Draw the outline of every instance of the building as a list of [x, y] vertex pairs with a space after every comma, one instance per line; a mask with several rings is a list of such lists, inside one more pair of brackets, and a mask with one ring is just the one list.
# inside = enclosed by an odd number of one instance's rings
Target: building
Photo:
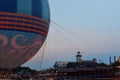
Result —
[[87, 78], [91, 78], [89, 79], [94, 78], [111, 78], [115, 76], [116, 76], [114, 71], [116, 70], [116, 67], [112, 66], [114, 65], [109, 65], [102, 63], [98, 63], [96, 59], [94, 57], [93, 60], [82, 60], [82, 56], [79, 51], [75, 57], [76, 57], [76, 62], [63, 62], [65, 61], [57, 62], [55, 63], [54, 66], [56, 73], [58, 73], [58, 77], [69, 79], [74, 79]]

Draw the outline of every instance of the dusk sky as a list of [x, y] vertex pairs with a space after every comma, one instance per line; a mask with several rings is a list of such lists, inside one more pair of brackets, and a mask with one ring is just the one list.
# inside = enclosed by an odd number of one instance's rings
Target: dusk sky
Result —
[[[109, 56], [120, 56], [120, 16], [120, 0], [49, 0], [50, 9], [51, 21], [48, 37], [46, 41], [46, 45], [42, 47], [36, 56], [35, 56], [29, 61], [25, 64], [22, 66], [28, 66], [34, 69], [41, 69], [41, 60], [43, 60], [42, 65], [42, 69], [53, 67], [53, 64], [57, 61], [75, 61], [75, 56], [77, 51], [81, 51], [81, 53], [83, 56], [83, 58], [81, 59], [88, 60], [96, 57], [99, 63], [100, 58], [103, 62], [108, 63], [109, 59]], [[63, 29], [59, 26], [54, 23], [56, 23], [60, 25], [66, 29]], [[43, 58], [43, 59], [40, 57], [44, 56]], [[44, 51], [44, 55], [43, 54]]]

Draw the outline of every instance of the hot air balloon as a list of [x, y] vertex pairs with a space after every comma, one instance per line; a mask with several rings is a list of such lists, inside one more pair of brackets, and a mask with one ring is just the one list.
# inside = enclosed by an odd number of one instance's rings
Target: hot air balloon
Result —
[[49, 9], [48, 0], [0, 0], [0, 68], [10, 68], [8, 69], [14, 68], [21, 65], [22, 64], [26, 62], [34, 56], [41, 47], [45, 40], [47, 36], [49, 28], [50, 20]]

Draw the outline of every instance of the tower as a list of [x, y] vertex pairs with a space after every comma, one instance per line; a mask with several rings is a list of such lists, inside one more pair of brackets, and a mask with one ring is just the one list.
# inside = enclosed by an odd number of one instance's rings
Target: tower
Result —
[[82, 54], [81, 56], [80, 51], [78, 51], [76, 57], [76, 62], [79, 62], [77, 63], [81, 62], [81, 60]]

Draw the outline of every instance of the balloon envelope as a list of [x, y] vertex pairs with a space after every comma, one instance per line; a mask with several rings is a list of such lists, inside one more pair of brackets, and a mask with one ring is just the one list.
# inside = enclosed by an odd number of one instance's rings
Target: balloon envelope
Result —
[[49, 26], [49, 21], [50, 21], [48, 1], [46, 0], [1, 0], [0, 3], [0, 68], [13, 68], [19, 66], [24, 63], [26, 62], [34, 56], [41, 47], [43, 43], [46, 38], [48, 32]]

